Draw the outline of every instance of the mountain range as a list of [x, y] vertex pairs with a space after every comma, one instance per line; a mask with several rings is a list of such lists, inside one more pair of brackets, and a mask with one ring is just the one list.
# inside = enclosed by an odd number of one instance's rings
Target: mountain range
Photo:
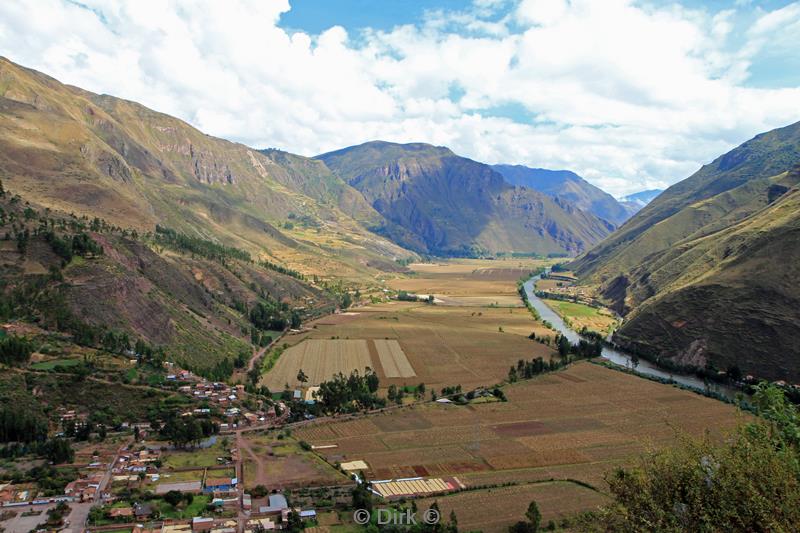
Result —
[[587, 181], [572, 171], [566, 170], [552, 170], [537, 168], [532, 168], [520, 165], [504, 165], [493, 165], [492, 168], [501, 174], [510, 184], [528, 188], [542, 192], [552, 197], [561, 199], [574, 205], [580, 209], [610, 222], [616, 226], [620, 225], [639, 209], [627, 207], [612, 196]]
[[415, 251], [440, 255], [462, 255], [480, 251], [492, 253], [505, 251], [528, 253], [579, 253], [609, 234], [613, 226], [566, 201], [551, 197], [538, 191], [510, 185], [490, 166], [456, 155], [449, 149], [420, 143], [400, 144], [376, 141], [320, 155], [318, 159], [361, 194], [389, 223], [378, 231]]
[[[24, 308], [27, 317], [51, 326], [127, 332], [156, 345], [174, 345], [187, 358], [210, 347], [226, 361], [246, 347], [253, 328], [267, 331], [266, 307], [288, 321], [290, 312], [312, 315], [333, 307], [348, 287], [369, 285], [381, 273], [402, 270], [404, 261], [424, 255], [454, 256], [514, 253], [580, 257], [571, 264], [583, 283], [594, 286], [605, 301], [626, 318], [615, 339], [632, 350], [683, 365], [737, 368], [766, 377], [800, 379], [798, 339], [798, 184], [800, 180], [800, 124], [761, 134], [663, 192], [647, 191], [618, 201], [572, 172], [480, 163], [438, 146], [374, 141], [309, 158], [274, 149], [260, 150], [206, 135], [184, 122], [129, 101], [65, 85], [45, 75], [0, 58], [0, 177], [12, 200], [4, 203], [6, 233], [31, 244], [3, 247], [0, 259], [0, 289]], [[92, 239], [108, 252], [89, 261], [59, 259], [60, 239]], [[50, 315], [51, 308], [22, 305], [55, 295], [69, 308], [69, 315]], [[48, 274], [51, 280], [30, 286], [31, 275]]]
[[576, 260], [572, 266], [585, 283], [596, 285], [605, 299], [626, 318], [616, 337], [622, 345], [653, 356], [669, 358], [678, 364], [723, 369], [734, 367], [766, 378], [800, 380], [800, 348], [796, 342], [800, 333], [800, 285], [796, 284], [800, 268], [800, 122], [759, 135], [701, 168], [693, 175], [667, 189], [606, 240]]

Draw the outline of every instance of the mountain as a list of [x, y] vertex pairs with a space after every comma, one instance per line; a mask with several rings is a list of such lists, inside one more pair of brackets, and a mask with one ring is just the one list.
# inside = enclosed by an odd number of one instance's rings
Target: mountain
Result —
[[348, 279], [371, 277], [376, 270], [397, 268], [394, 259], [412, 254], [364, 228], [364, 223], [376, 223], [382, 219], [361, 196], [318, 161], [274, 150], [259, 151], [202, 133], [179, 119], [154, 111], [136, 103], [67, 86], [50, 77], [0, 58], [0, 172], [9, 189], [44, 207], [91, 217], [98, 213], [111, 224], [146, 232], [161, 224], [189, 235], [235, 246], [271, 262], [287, 265], [305, 274]]
[[493, 169], [500, 173], [510, 184], [530, 188], [544, 193], [552, 197], [558, 197], [572, 203], [580, 209], [593, 214], [608, 221], [617, 226], [621, 224], [631, 216], [632, 212], [610, 195], [573, 172], [566, 170], [550, 170], [538, 168], [531, 168], [520, 165], [502, 165], [492, 165]]
[[363, 195], [367, 202], [386, 219], [387, 224], [375, 230], [418, 252], [448, 255], [471, 253], [476, 251], [571, 254], [579, 253], [605, 237], [614, 226], [578, 209], [568, 202], [528, 189], [508, 185], [500, 174], [487, 165], [457, 155], [448, 149], [420, 143], [404, 144], [375, 141], [317, 156], [328, 168]]
[[800, 122], [757, 136], [705, 166], [689, 178], [670, 187], [602, 243], [576, 260], [572, 266], [585, 283], [597, 286], [604, 298], [626, 318], [616, 337], [623, 344], [650, 355], [670, 358], [678, 363], [699, 366], [711, 364], [719, 368], [735, 367], [764, 378], [800, 380], [800, 349], [796, 342], [800, 320], [800, 290], [796, 281], [800, 268], [798, 184], [800, 180]]
[[[110, 225], [98, 217], [90, 219], [38, 206], [7, 190], [0, 189], [0, 231], [6, 236], [0, 245], [0, 322], [11, 321], [30, 324], [54, 333], [57, 345], [67, 340], [84, 348], [104, 348], [119, 355], [139, 342], [164, 352], [164, 358], [201, 374], [218, 379], [227, 378], [242, 354], [249, 357], [252, 341], [287, 326], [293, 313], [309, 318], [333, 310], [334, 302], [330, 295], [298, 278], [298, 274], [252, 260], [246, 252], [162, 228], [148, 235]], [[250, 313], [257, 308], [270, 317], [269, 323]], [[45, 336], [46, 345], [55, 342]]]
[[638, 192], [619, 198], [619, 202], [624, 205], [629, 205], [638, 211], [639, 210], [648, 204], [660, 194], [664, 191], [661, 189], [652, 189]]

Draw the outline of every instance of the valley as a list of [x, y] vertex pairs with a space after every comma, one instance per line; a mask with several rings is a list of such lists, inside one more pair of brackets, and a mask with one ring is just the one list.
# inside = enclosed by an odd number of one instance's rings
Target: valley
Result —
[[[84, 90], [0, 57], [0, 533], [43, 531], [122, 533], [262, 533], [267, 530], [318, 533], [400, 532], [417, 533], [660, 530], [781, 530], [800, 521], [800, 351], [800, 230], [800, 122], [760, 134], [665, 189], [644, 190], [618, 199], [594, 184], [619, 183], [586, 167], [579, 173], [466, 157], [443, 145], [353, 138], [358, 144], [307, 156], [225, 140], [133, 101]], [[436, 511], [437, 523], [390, 528], [378, 516]]]

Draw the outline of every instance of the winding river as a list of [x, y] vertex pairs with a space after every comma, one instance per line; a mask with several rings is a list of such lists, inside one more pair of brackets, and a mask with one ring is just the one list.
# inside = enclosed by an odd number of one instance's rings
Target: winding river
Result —
[[[638, 364], [635, 368], [635, 372], [649, 376], [672, 380], [677, 383], [700, 391], [711, 390], [732, 399], [736, 394], [737, 390], [731, 387], [713, 383], [705, 384], [703, 380], [695, 376], [683, 374], [677, 374], [659, 367], [654, 364], [640, 358]], [[558, 331], [568, 339], [571, 343], [575, 344], [582, 338], [579, 334], [567, 326], [558, 314], [542, 301], [535, 293], [535, 283], [542, 277], [537, 275], [525, 282], [523, 286], [531, 305], [535, 308], [543, 320], [547, 321]], [[634, 368], [631, 356], [619, 350], [604, 345], [602, 351], [602, 357], [616, 364], [629, 368]]]

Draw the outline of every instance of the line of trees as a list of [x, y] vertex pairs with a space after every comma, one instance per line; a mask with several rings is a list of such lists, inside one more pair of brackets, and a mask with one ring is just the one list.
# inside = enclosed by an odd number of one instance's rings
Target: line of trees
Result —
[[30, 359], [33, 349], [32, 343], [26, 338], [13, 335], [0, 338], [0, 363], [9, 366], [14, 366], [27, 363]]
[[184, 252], [188, 252], [195, 255], [218, 261], [225, 264], [228, 259], [236, 259], [248, 262], [251, 262], [251, 257], [248, 252], [240, 249], [219, 244], [212, 241], [196, 237], [189, 236], [167, 227], [156, 225], [154, 239], [157, 244]]

